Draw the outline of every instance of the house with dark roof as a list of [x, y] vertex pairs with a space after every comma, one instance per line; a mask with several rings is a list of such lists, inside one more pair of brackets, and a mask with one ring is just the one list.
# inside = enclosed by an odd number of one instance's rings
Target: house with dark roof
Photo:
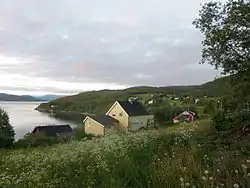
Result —
[[114, 129], [118, 124], [119, 126], [119, 121], [109, 116], [105, 115], [100, 115], [102, 116], [87, 116], [84, 120], [83, 122], [85, 126], [85, 132], [89, 134], [99, 135], [103, 135], [107, 134], [110, 129]]
[[69, 126], [71, 125], [48, 125], [46, 126], [37, 126], [33, 129], [32, 133], [34, 134], [38, 134], [41, 133], [47, 136], [55, 137], [59, 136], [61, 137], [68, 136], [72, 136], [73, 134], [73, 129]]
[[121, 131], [135, 131], [143, 127], [146, 127], [154, 124], [153, 119], [153, 115], [150, 114], [141, 103], [137, 101], [130, 100], [128, 101], [116, 101], [107, 112], [106, 115], [100, 117], [88, 116], [84, 119], [85, 131], [87, 133], [99, 135], [105, 135], [107, 131], [111, 128], [113, 128], [117, 129]]

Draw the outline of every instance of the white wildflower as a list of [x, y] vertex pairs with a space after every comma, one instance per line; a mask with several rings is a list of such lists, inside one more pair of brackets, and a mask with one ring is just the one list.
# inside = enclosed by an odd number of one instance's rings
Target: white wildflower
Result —
[[239, 185], [235, 183], [234, 186], [234, 188], [239, 188]]
[[206, 178], [205, 176], [204, 176], [202, 176], [202, 180], [204, 180], [205, 182]]
[[209, 177], [209, 180], [213, 180], [214, 178], [213, 177]]
[[244, 164], [242, 164], [242, 168], [245, 169], [247, 169], [247, 166]]

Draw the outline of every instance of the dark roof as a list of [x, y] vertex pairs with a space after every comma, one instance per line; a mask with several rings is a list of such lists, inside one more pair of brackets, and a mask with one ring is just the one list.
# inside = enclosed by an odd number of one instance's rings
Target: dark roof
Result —
[[63, 135], [65, 133], [72, 133], [73, 131], [71, 127], [69, 126], [71, 125], [49, 125], [47, 126], [36, 126], [32, 132], [33, 133], [37, 132], [37, 131], [41, 133], [43, 133], [48, 136], [52, 136]]
[[104, 126], [113, 126], [116, 124], [114, 123], [119, 123], [119, 121], [107, 115], [103, 115], [99, 116], [88, 116], [90, 117]]
[[127, 101], [117, 101], [129, 116], [137, 116], [150, 115], [150, 114], [143, 106], [140, 102], [136, 101], [131, 102]]

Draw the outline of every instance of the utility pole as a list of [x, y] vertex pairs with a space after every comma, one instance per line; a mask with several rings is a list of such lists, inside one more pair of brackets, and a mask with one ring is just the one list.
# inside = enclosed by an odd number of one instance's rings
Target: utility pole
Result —
[[88, 114], [90, 114], [90, 105], [88, 105]]
[[88, 113], [90, 116], [91, 110], [91, 106], [89, 104], [88, 109]]

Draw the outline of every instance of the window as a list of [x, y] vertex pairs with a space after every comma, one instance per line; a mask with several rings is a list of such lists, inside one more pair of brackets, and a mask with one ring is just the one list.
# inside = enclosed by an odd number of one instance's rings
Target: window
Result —
[[120, 114], [119, 112], [119, 116], [122, 117], [123, 115], [122, 111]]
[[131, 123], [134, 125], [141, 124], [137, 121]]

